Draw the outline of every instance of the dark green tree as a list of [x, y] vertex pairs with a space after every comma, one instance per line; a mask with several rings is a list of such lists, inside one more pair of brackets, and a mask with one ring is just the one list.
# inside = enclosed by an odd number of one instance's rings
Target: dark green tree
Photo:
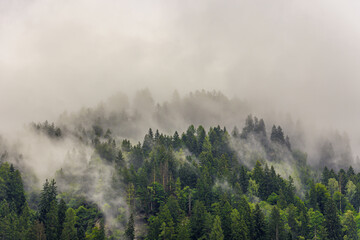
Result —
[[61, 240], [77, 240], [77, 231], [75, 227], [75, 223], [76, 219], [75, 220], [76, 215], [74, 210], [71, 208], [70, 208], [66, 210], [66, 215], [61, 236]]
[[56, 200], [54, 200], [50, 203], [50, 207], [49, 210], [46, 215], [45, 227], [46, 236], [47, 240], [57, 240], [58, 238], [58, 208]]
[[253, 230], [254, 228], [253, 234], [253, 238], [251, 239], [258, 240], [266, 240], [267, 238], [266, 225], [265, 216], [257, 203], [255, 206], [255, 209], [253, 213], [253, 221], [254, 225]]
[[329, 240], [338, 240], [342, 239], [342, 231], [340, 221], [334, 201], [330, 198], [326, 201], [324, 211], [325, 222], [325, 226], [327, 230], [327, 236]]
[[275, 240], [281, 240], [286, 239], [286, 234], [284, 228], [284, 223], [281, 217], [279, 209], [275, 206], [272, 210], [270, 215], [269, 224], [269, 235], [270, 239]]
[[187, 218], [184, 218], [180, 224], [178, 224], [177, 233], [177, 240], [190, 240], [191, 234], [190, 230], [189, 221]]
[[135, 238], [135, 226], [133, 213], [131, 213], [129, 220], [127, 224], [125, 234], [127, 238], [127, 239], [132, 240], [136, 239]]
[[47, 215], [50, 210], [52, 202], [56, 201], [57, 192], [55, 180], [54, 179], [50, 182], [46, 179], [45, 183], [44, 183], [42, 192], [41, 193], [39, 207], [39, 217], [40, 221], [46, 224], [47, 219]]
[[58, 210], [58, 236], [61, 236], [64, 226], [64, 223], [66, 216], [67, 207], [65, 202], [62, 198], [59, 203]]

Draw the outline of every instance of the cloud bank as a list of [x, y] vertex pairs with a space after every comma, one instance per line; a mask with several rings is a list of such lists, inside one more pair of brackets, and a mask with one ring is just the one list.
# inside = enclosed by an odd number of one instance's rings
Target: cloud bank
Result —
[[2, 114], [0, 121], [0, 130], [8, 133], [30, 121], [54, 120], [63, 111], [74, 111], [83, 106], [93, 106], [119, 91], [125, 92], [133, 97], [138, 89], [149, 88], [156, 102], [168, 99], [176, 88], [182, 94], [198, 89], [219, 90], [227, 95], [245, 99], [263, 111], [278, 114], [290, 114], [295, 119], [299, 119], [315, 128], [334, 129], [347, 132], [352, 142], [352, 148], [358, 155], [360, 151], [360, 129], [357, 124], [360, 114], [356, 107], [360, 104], [359, 90], [360, 38], [360, 3], [354, 0], [341, 1], [329, 0], [308, 1], [278, 0], [269, 2], [264, 0], [222, 1], [159, 1], [80, 0], [76, 1], [16, 0], [5, 0], [0, 2], [0, 110]]

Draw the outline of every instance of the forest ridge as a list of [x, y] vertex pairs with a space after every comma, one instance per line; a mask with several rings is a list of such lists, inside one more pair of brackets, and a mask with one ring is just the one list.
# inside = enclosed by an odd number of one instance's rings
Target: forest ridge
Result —
[[[168, 135], [149, 129], [142, 142], [135, 144], [126, 139], [118, 142], [109, 128], [105, 130], [99, 125], [94, 124], [91, 129], [83, 129], [82, 134], [74, 134], [79, 140], [91, 146], [93, 150], [90, 161], [81, 162], [91, 175], [94, 169], [110, 167], [111, 182], [100, 175], [96, 184], [99, 192], [103, 191], [104, 205], [86, 198], [87, 185], [80, 185], [93, 176], [77, 175], [75, 171], [70, 171], [71, 164], [58, 170], [53, 179], [44, 181], [41, 191], [37, 191], [28, 187], [25, 191], [22, 175], [29, 179], [29, 173], [20, 173], [13, 164], [7, 162], [8, 155], [5, 151], [1, 158], [0, 177], [1, 216], [0, 235], [4, 239], [198, 239], [358, 239], [358, 228], [360, 217], [357, 210], [360, 206], [360, 176], [350, 165], [346, 170], [342, 169], [336, 172], [326, 167], [319, 171], [307, 165], [307, 154], [291, 147], [291, 141], [280, 126], [273, 126], [268, 137], [264, 120], [251, 116], [246, 117], [245, 125], [240, 132], [236, 127], [229, 133], [226, 128], [212, 127], [207, 131], [201, 126], [195, 127], [191, 125], [186, 132]], [[30, 125], [33, 131], [56, 142], [70, 132], [47, 122]], [[276, 168], [281, 170], [281, 166], [290, 166], [292, 172], [286, 176], [278, 174]], [[116, 203], [125, 200], [121, 207]], [[105, 209], [111, 209], [111, 215]]]

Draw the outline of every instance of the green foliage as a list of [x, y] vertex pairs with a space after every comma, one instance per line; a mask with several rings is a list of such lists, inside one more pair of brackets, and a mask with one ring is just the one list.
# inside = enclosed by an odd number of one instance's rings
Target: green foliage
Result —
[[134, 216], [132, 212], [129, 219], [129, 220], [127, 224], [125, 234], [128, 240], [134, 240], [135, 238], [135, 229]]
[[39, 221], [34, 221], [33, 225], [31, 226], [26, 235], [26, 240], [46, 240], [45, 228], [43, 224]]
[[40, 216], [39, 217], [40, 221], [46, 224], [47, 220], [47, 215], [50, 210], [51, 206], [52, 203], [54, 208], [55, 207], [57, 192], [56, 184], [54, 179], [49, 182], [46, 178], [46, 180], [43, 186], [43, 190], [42, 190], [40, 199], [39, 208], [39, 212]]
[[74, 209], [70, 208], [66, 210], [66, 215], [62, 232], [60, 240], [77, 240], [77, 231], [75, 227], [76, 215]]
[[356, 240], [360, 238], [359, 237], [357, 233], [357, 229], [358, 229], [356, 224], [354, 214], [353, 212], [349, 210], [345, 213], [341, 222], [341, 223], [343, 227], [344, 238]]
[[328, 239], [333, 240], [338, 240], [342, 239], [342, 231], [340, 221], [337, 210], [334, 201], [330, 198], [326, 201], [324, 209], [325, 222], [325, 226], [327, 230], [327, 235]]
[[57, 240], [58, 238], [58, 229], [59, 225], [58, 220], [58, 208], [56, 200], [54, 200], [50, 203], [49, 210], [46, 215], [46, 221], [44, 222], [45, 226], [45, 230], [47, 238], [47, 240]]
[[209, 240], [222, 240], [224, 239], [224, 235], [221, 226], [221, 221], [219, 216], [215, 216], [214, 222], [212, 228], [212, 230], [209, 236]]
[[[291, 149], [289, 138], [285, 136], [280, 126], [274, 126], [270, 138], [266, 136], [265, 122], [249, 115], [240, 134], [235, 127], [231, 137], [225, 128], [211, 127], [208, 132], [201, 126], [196, 127], [192, 125], [180, 136], [177, 131], [172, 135], [165, 135], [157, 130], [153, 133], [151, 128], [145, 136], [143, 142], [133, 145], [126, 138], [119, 143], [111, 130], [97, 122], [81, 136], [88, 139], [100, 164], [104, 164], [114, 168], [110, 187], [114, 191], [104, 197], [112, 201], [121, 195], [129, 208], [122, 208], [114, 214], [114, 218], [108, 218], [105, 227], [104, 214], [96, 204], [85, 200], [77, 190], [57, 194], [56, 180], [46, 180], [39, 196], [36, 191], [27, 193], [27, 202], [20, 172], [4, 161], [0, 166], [0, 239], [65, 239], [116, 239], [120, 238], [135, 239], [135, 218], [136, 220], [136, 238], [153, 240], [166, 239], [188, 240], [193, 239], [239, 239], [243, 240], [314, 239], [358, 239], [357, 231], [360, 227], [360, 218], [357, 212], [360, 206], [360, 177], [351, 166], [347, 171], [341, 169], [336, 172], [325, 167], [321, 173], [314, 170], [306, 163], [307, 155], [303, 151]], [[245, 148], [251, 142], [260, 143], [262, 154], [244, 153], [244, 157], [238, 155], [229, 144], [235, 142]], [[282, 156], [286, 156], [286, 165], [293, 168], [286, 179], [281, 176]], [[67, 177], [64, 170], [59, 172], [63, 179]], [[78, 176], [71, 176], [69, 187]], [[129, 210], [131, 214], [126, 224], [126, 214]], [[247, 154], [251, 155], [252, 160], [247, 162]], [[126, 227], [113, 229], [118, 224]]]
[[237, 209], [233, 209], [231, 213], [231, 239], [236, 240], [245, 240], [250, 239], [249, 235], [250, 235], [249, 229], [248, 228], [243, 217], [241, 217], [239, 211], [238, 213]]
[[267, 238], [267, 233], [266, 231], [267, 227], [267, 223], [266, 223], [264, 214], [260, 208], [258, 204], [255, 205], [255, 209], [253, 212], [253, 230], [252, 235], [253, 239], [262, 240], [268, 239]]
[[285, 229], [284, 222], [280, 214], [280, 210], [275, 206], [272, 210], [270, 215], [269, 224], [269, 237], [272, 239], [280, 240], [286, 238], [286, 234]]
[[206, 237], [209, 232], [208, 231], [211, 227], [210, 215], [206, 210], [204, 203], [200, 201], [195, 201], [195, 202], [190, 220], [190, 226], [192, 234], [192, 238], [194, 239], [198, 239], [202, 237]]

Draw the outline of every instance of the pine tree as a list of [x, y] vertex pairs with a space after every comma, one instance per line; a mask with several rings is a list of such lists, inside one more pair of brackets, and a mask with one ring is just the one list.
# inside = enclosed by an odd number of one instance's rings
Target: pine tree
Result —
[[342, 221], [343, 230], [344, 234], [344, 238], [347, 237], [347, 239], [358, 240], [359, 238], [358, 234], [357, 233], [357, 225], [355, 220], [354, 215], [352, 211], [348, 210], [344, 215], [344, 217]]
[[15, 210], [17, 214], [20, 214], [24, 204], [26, 200], [25, 201], [25, 196], [24, 189], [20, 172], [19, 171], [14, 169], [12, 163], [10, 167], [9, 180], [7, 184], [7, 199], [9, 202], [13, 202], [15, 205]]
[[231, 237], [232, 232], [231, 227], [232, 220], [231, 218], [232, 208], [230, 204], [227, 200], [222, 200], [220, 204], [221, 204], [220, 213], [221, 227], [223, 231], [224, 237], [226, 239], [230, 239]]
[[269, 226], [269, 230], [270, 238], [274, 240], [280, 240], [285, 239], [284, 234], [285, 236], [284, 225], [284, 224], [281, 218], [280, 212], [279, 209], [275, 206], [272, 210], [270, 215]]
[[83, 226], [80, 226], [77, 230], [77, 239], [80, 240], [85, 240], [85, 234], [86, 234]]
[[136, 239], [135, 238], [135, 230], [134, 217], [132, 212], [129, 219], [129, 220], [127, 224], [125, 234], [127, 238], [127, 239], [132, 240]]
[[223, 240], [224, 238], [223, 232], [221, 226], [221, 221], [219, 216], [215, 216], [214, 222], [213, 225], [212, 230], [209, 236], [209, 240]]
[[40, 214], [39, 218], [41, 222], [46, 223], [47, 217], [46, 217], [49, 211], [50, 211], [51, 203], [56, 200], [57, 193], [55, 180], [54, 179], [50, 182], [46, 179], [43, 189], [41, 193], [39, 207], [39, 214]]
[[253, 239], [260, 240], [265, 240], [267, 239], [266, 232], [266, 225], [264, 213], [263, 213], [258, 204], [256, 204], [255, 209], [253, 213], [253, 219], [254, 225], [253, 229], [254, 229], [253, 235]]
[[337, 213], [337, 209], [335, 205], [333, 199], [329, 198], [325, 205], [324, 211], [325, 221], [325, 226], [327, 230], [327, 236], [329, 240], [338, 240], [342, 239], [342, 233], [341, 226], [338, 214]]
[[29, 230], [26, 235], [26, 240], [46, 240], [47, 238], [46, 239], [45, 229], [43, 223], [39, 222], [40, 221], [35, 221]]
[[177, 131], [176, 130], [173, 136], [173, 139], [172, 144], [174, 149], [176, 150], [180, 148], [181, 146], [181, 141], [179, 135]]
[[192, 214], [190, 220], [190, 226], [192, 234], [193, 239], [197, 239], [204, 235], [205, 233], [206, 214], [207, 212], [203, 202], [196, 200], [192, 212]]
[[61, 236], [61, 240], [77, 240], [77, 231], [75, 227], [75, 219], [76, 215], [74, 209], [70, 208], [66, 210], [66, 215], [65, 220], [63, 224], [63, 228]]
[[64, 223], [66, 216], [67, 207], [65, 201], [62, 199], [61, 198], [58, 208], [58, 236], [60, 237], [62, 233], [64, 227]]
[[50, 206], [49, 210], [46, 215], [45, 227], [46, 237], [47, 240], [57, 240], [58, 238], [58, 208], [56, 200], [53, 200], [50, 204]]
[[250, 239], [249, 236], [249, 230], [245, 222], [244, 218], [241, 217], [239, 211], [238, 213], [237, 209], [233, 209], [231, 213], [231, 239], [236, 240], [246, 240]]
[[323, 215], [320, 211], [313, 211], [313, 209], [311, 207], [308, 212], [309, 218], [309, 225], [310, 231], [308, 235], [311, 239], [325, 239], [326, 237], [326, 232], [324, 227], [324, 223], [325, 219]]
[[190, 240], [191, 233], [190, 232], [189, 220], [186, 218], [185, 218], [178, 224], [177, 235], [177, 240]]

